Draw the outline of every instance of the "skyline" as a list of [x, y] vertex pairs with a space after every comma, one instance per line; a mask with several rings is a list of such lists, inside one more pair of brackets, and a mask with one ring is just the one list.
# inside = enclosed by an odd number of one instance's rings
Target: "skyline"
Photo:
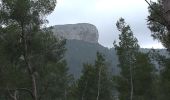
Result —
[[118, 21], [120, 17], [124, 18], [126, 22], [130, 25], [135, 37], [139, 40], [139, 45], [143, 48], [153, 48], [151, 47], [158, 48], [163, 48], [163, 47], [156, 39], [155, 42], [151, 36], [151, 32], [147, 27], [147, 22], [146, 20], [148, 15], [148, 4], [143, 0], [94, 0], [58, 0], [58, 2], [55, 9], [53, 13], [46, 18], [49, 20], [49, 26], [65, 24], [87, 23], [88, 23], [92, 24], [96, 26], [99, 32], [99, 43], [104, 46], [109, 48], [113, 47], [113, 42], [114, 40], [118, 40], [118, 35], [121, 33], [117, 31], [116, 25], [117, 19]]

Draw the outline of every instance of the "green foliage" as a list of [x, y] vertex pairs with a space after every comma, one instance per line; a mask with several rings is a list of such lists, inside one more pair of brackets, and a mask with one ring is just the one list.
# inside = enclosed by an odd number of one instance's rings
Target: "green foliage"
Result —
[[119, 36], [119, 39], [120, 41], [118, 46], [115, 41], [114, 45], [119, 59], [119, 63], [118, 65], [121, 69], [120, 76], [115, 76], [114, 79], [116, 82], [115, 86], [118, 92], [120, 100], [128, 100], [132, 99], [137, 100], [151, 100], [153, 95], [152, 92], [152, 77], [153, 67], [147, 54], [142, 53], [139, 51], [139, 47], [137, 39], [133, 36], [133, 32], [131, 31], [130, 26], [125, 23], [124, 19], [121, 18], [116, 24], [118, 29], [121, 33]]
[[159, 41], [168, 49], [169, 49], [170, 45], [170, 35], [168, 29], [169, 26], [167, 21], [166, 20], [164, 15], [164, 11], [163, 6], [160, 0], [158, 0], [157, 4], [156, 2], [151, 2], [151, 6], [149, 6], [148, 11], [149, 11], [149, 15], [147, 19], [148, 24], [148, 28], [152, 31], [152, 36], [153, 38], [158, 40]]
[[99, 91], [100, 91], [99, 96], [99, 100], [112, 100], [112, 96], [113, 90], [111, 77], [108, 70], [106, 65], [105, 63], [105, 59], [103, 57], [100, 53], [97, 53], [97, 57], [94, 65], [88, 64], [84, 64], [84, 68], [82, 72], [82, 76], [80, 78], [77, 82], [77, 86], [75, 87], [76, 89], [75, 94], [77, 94], [76, 97], [77, 97], [76, 100], [95, 100], [97, 98], [98, 90], [99, 75], [99, 71], [101, 70]]
[[[151, 4], [149, 8], [148, 25], [149, 29], [153, 32], [152, 35], [154, 38], [155, 39], [159, 40], [169, 52], [170, 50], [170, 29], [168, 20], [165, 13], [165, 8], [164, 10], [163, 6], [166, 6], [161, 3], [161, 0], [160, 0], [156, 3], [157, 2], [151, 2]], [[159, 64], [159, 73], [158, 75], [156, 87], [158, 87], [157, 90], [156, 89], [158, 95], [157, 96], [158, 100], [168, 100], [169, 98], [170, 93], [169, 76], [169, 58], [167, 55], [166, 57], [154, 52], [154, 57], [155, 61]]]
[[130, 94], [132, 89], [131, 82], [131, 70], [130, 72], [132, 65], [134, 68], [134, 63], [136, 58], [133, 57], [135, 56], [137, 51], [139, 48], [138, 44], [137, 43], [137, 39], [134, 37], [129, 25], [126, 25], [126, 24], [123, 18], [121, 18], [117, 23], [116, 25], [118, 29], [121, 33], [119, 36], [119, 39], [120, 41], [118, 46], [115, 42], [114, 44], [115, 48], [116, 49], [119, 60], [119, 65], [118, 65], [121, 69], [121, 73], [120, 71], [121, 77], [118, 78], [121, 78], [117, 81], [117, 83], [118, 81], [117, 86], [118, 84], [117, 89], [119, 93], [119, 99], [121, 100], [130, 99]]
[[170, 59], [168, 58], [163, 61], [164, 62], [164, 66], [161, 66], [164, 68], [161, 70], [161, 74], [160, 79], [162, 81], [160, 81], [162, 98], [167, 99], [169, 99], [170, 97], [169, 98], [170, 92], [170, 73], [169, 75], [170, 71], [170, 65], [169, 61]]
[[169, 97], [170, 93], [169, 95], [170, 88], [170, 84], [169, 86], [170, 78], [169, 80], [170, 74], [169, 75], [170, 71], [170, 64], [169, 62], [170, 58], [163, 55], [160, 55], [159, 52], [157, 52], [154, 50], [151, 52], [153, 56], [152, 59], [156, 61], [154, 62], [157, 62], [159, 66], [158, 65], [159, 69], [159, 72], [157, 76], [159, 77], [156, 78], [157, 84], [155, 86], [156, 89], [155, 90], [157, 94], [157, 100], [164, 100], [162, 99], [166, 100], [170, 98]]
[[134, 70], [134, 86], [135, 84], [134, 91], [134, 99], [137, 100], [142, 100], [140, 99], [147, 100], [152, 100], [156, 97], [155, 96], [153, 89], [154, 88], [153, 86], [154, 82], [153, 79], [155, 75], [154, 72], [154, 68], [153, 64], [152, 64], [148, 54], [143, 54], [145, 53], [138, 52], [138, 54], [136, 56], [136, 60]]
[[12, 99], [15, 93], [17, 98], [27, 100], [33, 99], [35, 100], [60, 99], [66, 99], [67, 96], [66, 93], [69, 87], [71, 76], [67, 74], [68, 70], [67, 65], [64, 59], [63, 59], [65, 51], [65, 46], [66, 40], [60, 39], [55, 37], [49, 28], [41, 27], [46, 21], [45, 16], [51, 13], [55, 9], [56, 0], [2, 0], [0, 8], [0, 53], [0, 73], [1, 71], [0, 78], [0, 90], [2, 90], [0, 94], [0, 98], [3, 97], [3, 98], [7, 97]]
[[[30, 43], [31, 54], [32, 56], [31, 61], [37, 76], [37, 83], [40, 94], [42, 93], [43, 95], [42, 99], [43, 98], [50, 98], [53, 94], [53, 98], [64, 98], [64, 93], [68, 88], [70, 77], [67, 73], [68, 69], [66, 66], [66, 62], [63, 60], [65, 48], [64, 46], [65, 44], [65, 40], [60, 40], [54, 37], [52, 33], [51, 34], [49, 30], [44, 30], [41, 32], [39, 32], [32, 36]], [[9, 28], [5, 28], [9, 31], [3, 33], [5, 34], [0, 36], [3, 37], [0, 39], [1, 41], [0, 51], [2, 52], [0, 57], [1, 61], [1, 77], [2, 79], [0, 84], [1, 88], [2, 89], [6, 90], [7, 88], [11, 89], [24, 88], [31, 88], [31, 86], [29, 77], [26, 67], [25, 69], [24, 59], [20, 51], [20, 44], [17, 38], [18, 38], [15, 31], [14, 33], [13, 27], [10, 32]], [[30, 94], [25, 95], [30, 97]], [[20, 95], [20, 98], [22, 98], [22, 95]]]
[[19, 23], [17, 24], [27, 25], [33, 23], [35, 23], [31, 25], [37, 24], [36, 25], [44, 24], [42, 23], [46, 20], [42, 18], [44, 17], [43, 16], [50, 14], [54, 9], [56, 5], [56, 0], [11, 0], [13, 1], [9, 0], [2, 0], [2, 4], [1, 11], [0, 11], [2, 15], [2, 19], [6, 19], [3, 21], [5, 25], [6, 24], [12, 22], [12, 23], [16, 21], [17, 22]]

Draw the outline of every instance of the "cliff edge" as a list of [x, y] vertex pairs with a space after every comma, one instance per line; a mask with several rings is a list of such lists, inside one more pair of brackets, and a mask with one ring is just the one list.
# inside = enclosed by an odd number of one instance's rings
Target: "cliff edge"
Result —
[[93, 25], [88, 23], [80, 23], [76, 24], [71, 24], [61, 25], [57, 25], [53, 26], [53, 29], [52, 30], [56, 36], [62, 37], [69, 40], [81, 40], [92, 43], [98, 43], [98, 39], [99, 37], [98, 31], [96, 27], [96, 26]]

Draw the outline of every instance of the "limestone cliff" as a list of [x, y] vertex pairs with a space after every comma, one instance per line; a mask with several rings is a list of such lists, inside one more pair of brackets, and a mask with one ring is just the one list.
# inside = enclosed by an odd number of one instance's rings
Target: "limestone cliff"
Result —
[[52, 30], [56, 36], [59, 36], [65, 38], [69, 40], [81, 40], [92, 43], [98, 43], [98, 39], [99, 37], [97, 28], [93, 25], [92, 24], [84, 23], [81, 23], [77, 24], [71, 24], [61, 25], [57, 25], [53, 26], [53, 30]]

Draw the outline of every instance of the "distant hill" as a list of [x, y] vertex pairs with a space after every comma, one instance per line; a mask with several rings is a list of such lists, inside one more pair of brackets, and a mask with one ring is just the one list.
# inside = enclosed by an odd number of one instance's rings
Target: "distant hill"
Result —
[[[109, 49], [105, 47], [104, 47], [98, 43], [98, 40], [99, 36], [97, 28], [93, 25], [89, 23], [80, 23], [76, 24], [72, 24], [58, 25], [53, 26], [52, 32], [53, 31], [55, 36], [57, 37], [61, 37], [67, 39], [66, 47], [67, 49], [65, 56], [66, 61], [69, 68], [69, 72], [74, 75], [75, 78], [78, 78], [81, 74], [81, 73], [83, 66], [84, 63], [89, 63], [93, 64], [95, 61], [97, 51], [103, 53], [105, 56], [106, 62], [109, 67], [110, 72], [115, 75], [119, 74], [120, 71], [118, 67], [117, 68], [118, 62], [118, 58], [116, 54], [115, 48]], [[158, 52], [159, 50], [161, 54], [168, 55], [165, 49], [158, 49]], [[146, 53], [151, 49], [140, 49], [142, 52]]]
[[[79, 40], [67, 40], [66, 46], [67, 50], [65, 56], [65, 58], [67, 62], [69, 68], [69, 72], [74, 75], [75, 78], [78, 78], [81, 74], [82, 69], [83, 67], [83, 63], [89, 63], [93, 64], [95, 60], [97, 51], [98, 51], [104, 54], [105, 56], [106, 61], [110, 69], [110, 72], [114, 74], [115, 75], [119, 74], [120, 71], [118, 67], [117, 66], [118, 62], [118, 58], [116, 54], [116, 52], [114, 48], [109, 49], [97, 43], [91, 43]], [[161, 54], [166, 55], [168, 54], [165, 49], [158, 49], [158, 52], [159, 50]], [[147, 52], [151, 49], [143, 49], [142, 47], [141, 51], [146, 53]]]
[[118, 74], [118, 68], [116, 67], [118, 63], [118, 61], [115, 50], [114, 49], [110, 49], [106, 48], [101, 45], [97, 43], [91, 43], [83, 41], [77, 40], [67, 40], [66, 49], [67, 47], [66, 55], [67, 56], [65, 56], [71, 73], [76, 77], [79, 77], [81, 73], [81, 71], [83, 67], [83, 63], [94, 63], [96, 56], [97, 51], [98, 51], [104, 54], [106, 59], [106, 61], [109, 67], [110, 67], [110, 71], [114, 74]]

